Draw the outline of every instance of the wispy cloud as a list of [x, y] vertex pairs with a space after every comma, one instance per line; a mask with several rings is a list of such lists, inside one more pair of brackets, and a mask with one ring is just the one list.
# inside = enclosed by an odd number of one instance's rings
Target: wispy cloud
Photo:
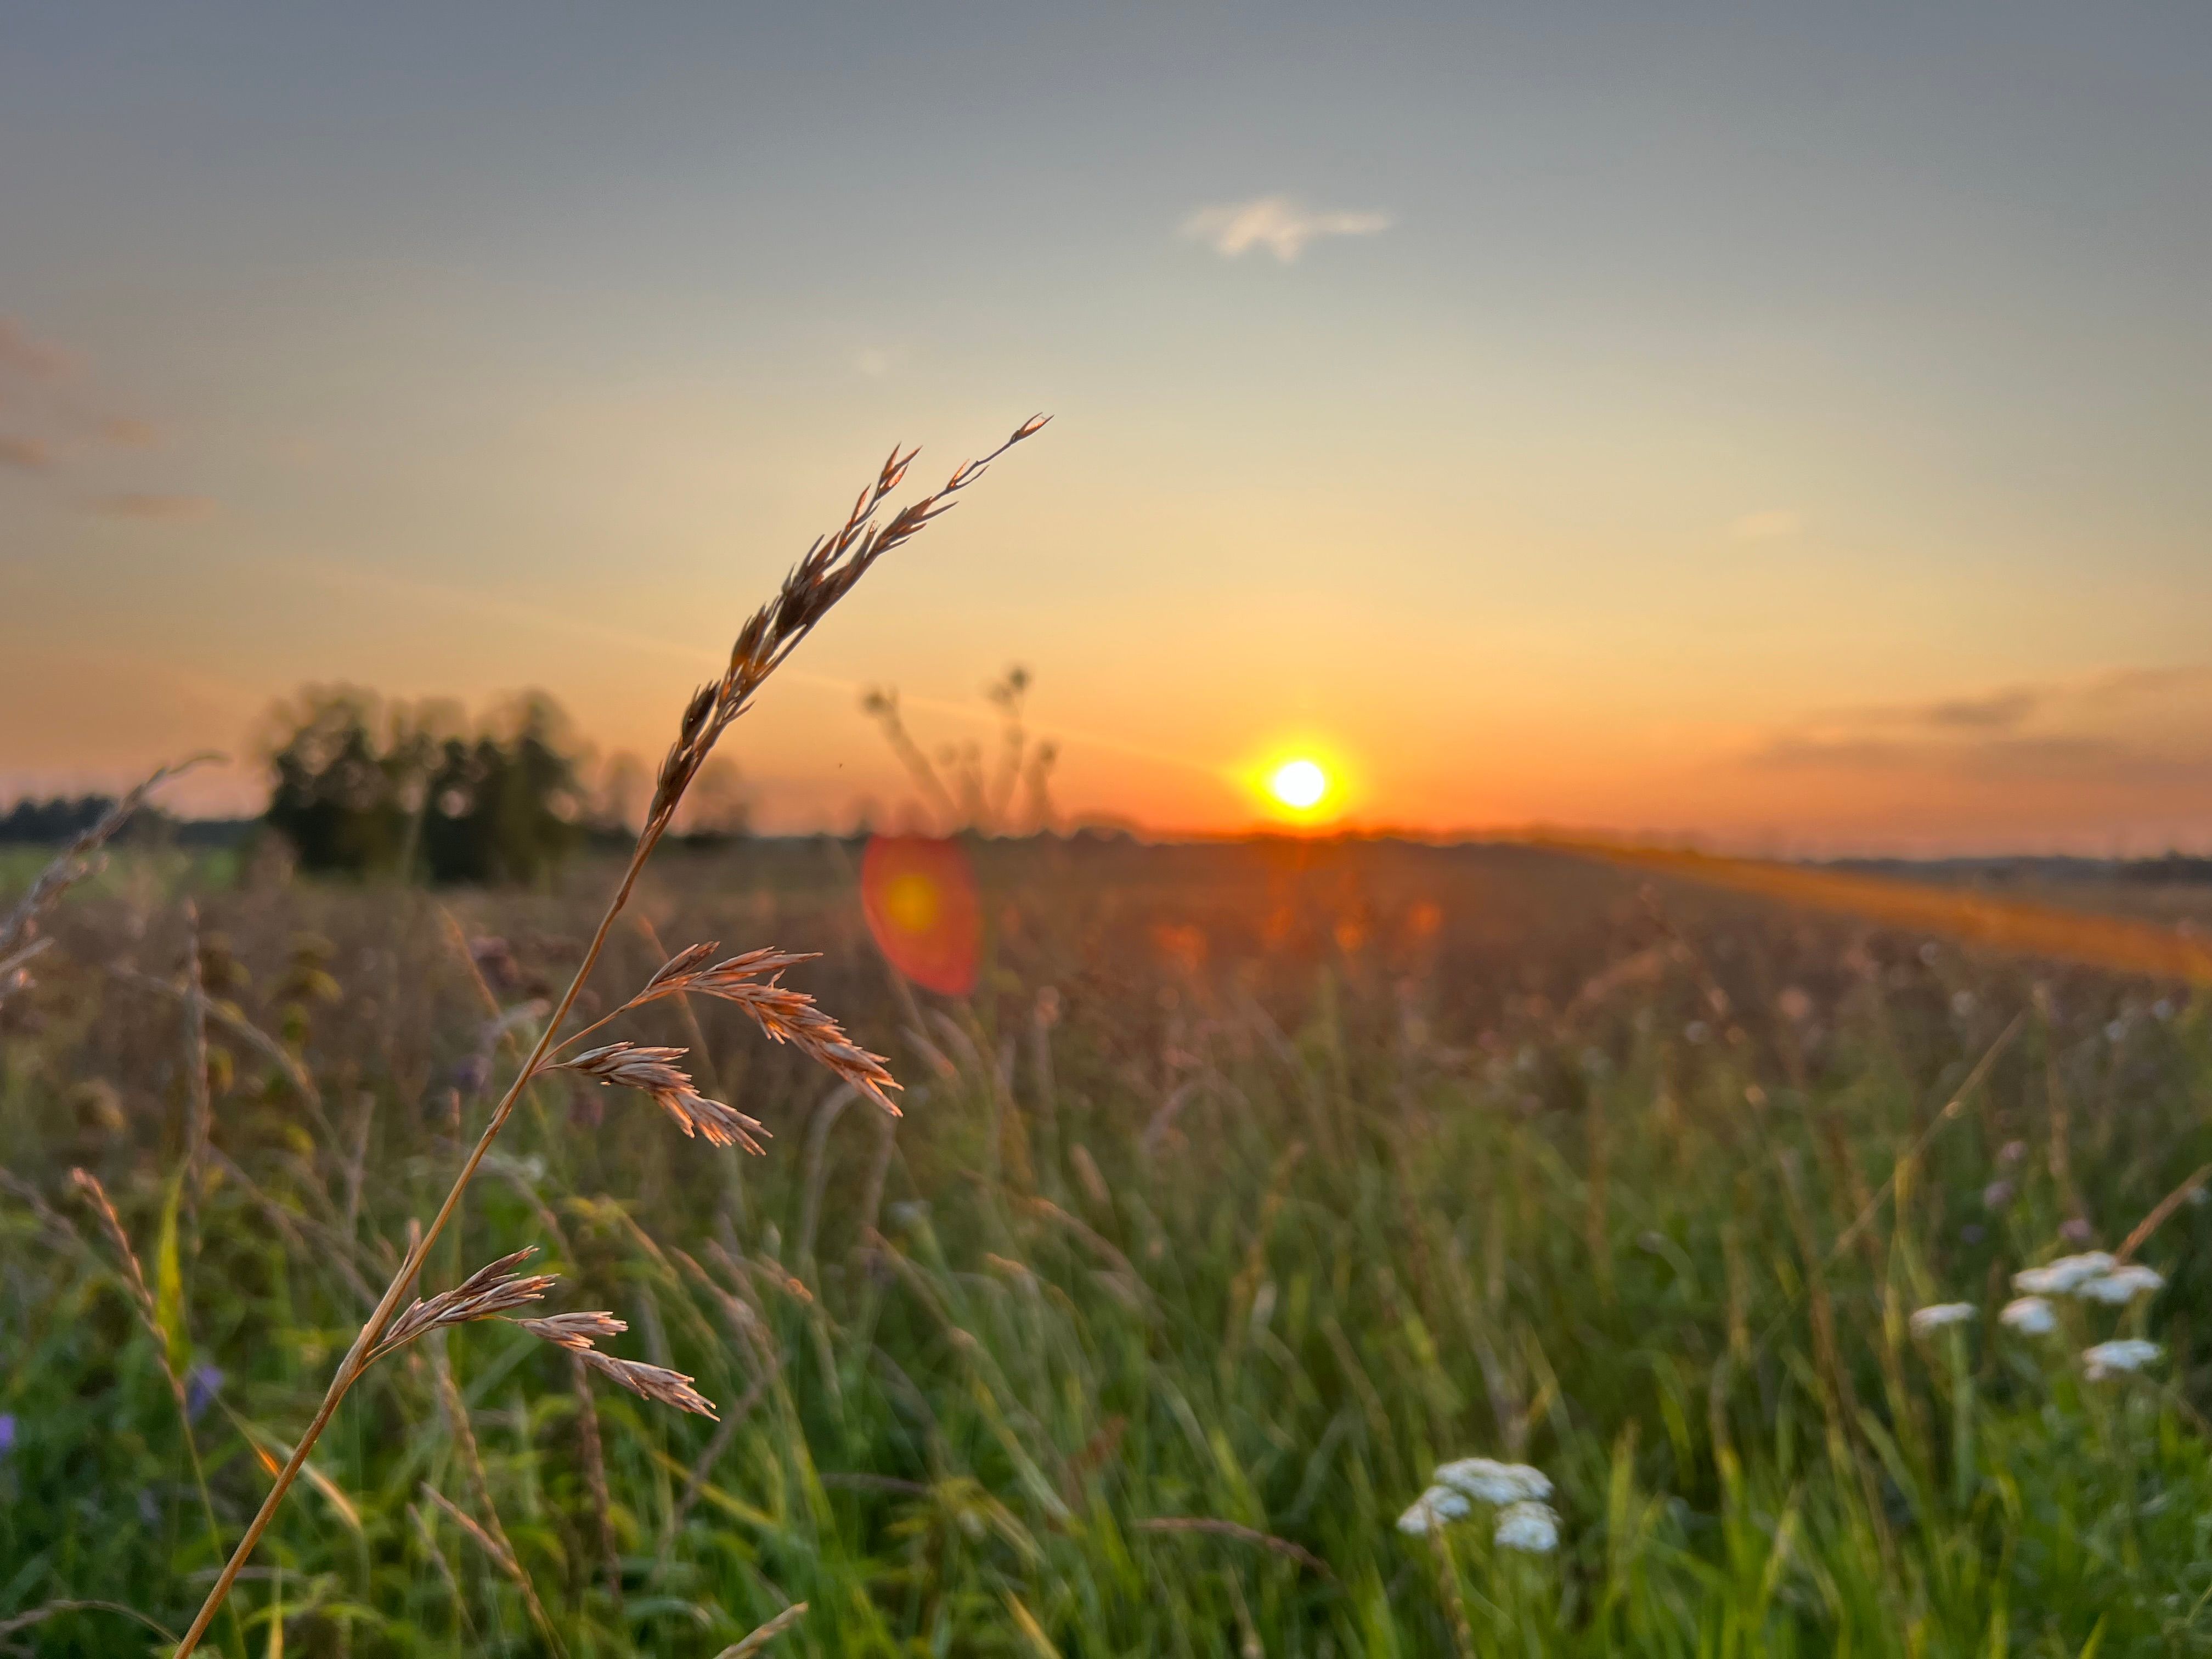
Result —
[[209, 497], [188, 494], [154, 492], [122, 492], [99, 497], [90, 505], [94, 513], [103, 517], [140, 521], [186, 521], [210, 517], [216, 510], [216, 503]]
[[1294, 196], [1269, 195], [1243, 202], [1200, 207], [1186, 216], [1182, 228], [1183, 236], [1206, 243], [1224, 257], [1236, 258], [1255, 247], [1265, 247], [1284, 264], [1295, 261], [1310, 243], [1325, 237], [1374, 235], [1391, 227], [1392, 216], [1380, 211], [1321, 210], [1310, 208]]
[[1728, 532], [1734, 540], [1747, 542], [1773, 540], [1794, 538], [1802, 533], [1804, 527], [1802, 518], [1797, 512], [1788, 510], [1765, 510], [1745, 514], [1731, 521]]
[[[55, 480], [49, 488], [68, 488], [59, 481], [66, 472], [91, 471], [95, 481], [76, 486], [97, 489], [125, 453], [149, 448], [160, 436], [153, 424], [115, 405], [72, 354], [37, 337], [15, 321], [0, 315], [0, 471]], [[207, 516], [215, 504], [203, 496], [139, 489], [95, 495], [87, 506], [100, 516], [145, 520], [176, 520]]]
[[0, 316], [0, 402], [9, 401], [24, 385], [51, 385], [65, 378], [71, 368], [70, 360], [56, 348], [34, 339], [11, 319]]
[[2023, 684], [1923, 702], [1850, 708], [1818, 714], [1771, 732], [1746, 758], [1756, 769], [2018, 787], [2029, 785], [2202, 791], [2212, 788], [2212, 664], [2173, 668], [2121, 670], [2078, 679]]
[[37, 440], [0, 433], [0, 469], [40, 474], [51, 470], [53, 459], [50, 447]]

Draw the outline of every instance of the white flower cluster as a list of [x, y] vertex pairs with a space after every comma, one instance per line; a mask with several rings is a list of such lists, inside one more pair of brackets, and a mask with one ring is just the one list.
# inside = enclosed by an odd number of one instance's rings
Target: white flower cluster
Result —
[[2086, 1374], [2091, 1380], [2102, 1380], [2118, 1372], [2134, 1372], [2159, 1358], [2162, 1352], [2159, 1344], [2138, 1339], [2124, 1339], [2103, 1342], [2086, 1351], [2082, 1356]]
[[1450, 1522], [1468, 1517], [1476, 1502], [1498, 1510], [1493, 1539], [1499, 1547], [1545, 1554], [1556, 1549], [1559, 1540], [1559, 1516], [1546, 1501], [1554, 1490], [1549, 1478], [1532, 1466], [1477, 1457], [1455, 1460], [1437, 1467], [1431, 1485], [1399, 1516], [1398, 1529], [1410, 1535], [1422, 1535]]
[[[2013, 1284], [2022, 1293], [2004, 1305], [1997, 1316], [2000, 1324], [2023, 1335], [2041, 1336], [2057, 1330], [2059, 1321], [2051, 1297], [2068, 1296], [2110, 1306], [2124, 1306], [2161, 1289], [2166, 1281], [2156, 1270], [2135, 1263], [2121, 1264], [2107, 1252], [2092, 1251], [2068, 1255], [2014, 1274]], [[2160, 1346], [2137, 1338], [2102, 1342], [2081, 1355], [2087, 1375], [2094, 1380], [2137, 1370], [2161, 1356]], [[1969, 1303], [1944, 1303], [1921, 1308], [1910, 1316], [1911, 1329], [1918, 1336], [1972, 1320], [1978, 1310]]]
[[1910, 1328], [1915, 1335], [1924, 1335], [1937, 1329], [1969, 1322], [1975, 1317], [1978, 1310], [1972, 1304], [1966, 1303], [1949, 1303], [1935, 1304], [1919, 1309], [1910, 1316]]
[[2041, 1297], [2068, 1294], [2111, 1305], [2122, 1305], [2162, 1288], [2166, 1280], [2154, 1270], [2139, 1264], [2118, 1265], [2107, 1252], [2094, 1251], [2062, 1257], [2041, 1267], [2028, 1268], [2013, 1275], [2014, 1286], [2026, 1295]]
[[2057, 1318], [2051, 1304], [2041, 1296], [2026, 1295], [2009, 1301], [1999, 1314], [2000, 1323], [2027, 1335], [2047, 1334], [2056, 1328]]

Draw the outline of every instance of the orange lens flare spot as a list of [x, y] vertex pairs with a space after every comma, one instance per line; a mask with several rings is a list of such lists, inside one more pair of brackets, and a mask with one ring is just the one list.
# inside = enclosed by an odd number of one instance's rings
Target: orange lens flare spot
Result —
[[935, 926], [942, 908], [938, 883], [931, 876], [917, 872], [897, 876], [887, 884], [884, 899], [884, 914], [887, 925], [904, 934], [927, 934]]
[[974, 989], [980, 960], [981, 910], [974, 874], [966, 850], [957, 842], [915, 836], [878, 836], [870, 841], [861, 858], [861, 894], [867, 922], [878, 948], [897, 971], [918, 986], [947, 995], [966, 995]]

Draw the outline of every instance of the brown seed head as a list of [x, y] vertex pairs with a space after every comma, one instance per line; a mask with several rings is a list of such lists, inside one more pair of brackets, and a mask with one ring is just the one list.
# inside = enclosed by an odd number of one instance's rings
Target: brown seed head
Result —
[[459, 1285], [426, 1299], [419, 1298], [394, 1319], [369, 1357], [373, 1359], [393, 1351], [431, 1330], [496, 1316], [539, 1300], [558, 1280], [554, 1275], [517, 1275], [512, 1270], [537, 1252], [532, 1245], [481, 1267]]
[[544, 1340], [562, 1347], [580, 1352], [592, 1346], [594, 1340], [621, 1334], [628, 1328], [626, 1322], [605, 1311], [578, 1311], [513, 1321], [520, 1328]]
[[671, 1370], [607, 1355], [592, 1347], [574, 1350], [586, 1364], [639, 1396], [685, 1412], [716, 1419], [715, 1407], [696, 1391], [691, 1377]]
[[769, 1133], [759, 1121], [726, 1105], [699, 1095], [690, 1076], [672, 1063], [687, 1052], [684, 1048], [635, 1045], [623, 1041], [583, 1053], [550, 1069], [574, 1070], [604, 1084], [635, 1088], [649, 1094], [688, 1135], [701, 1135], [715, 1146], [739, 1145], [757, 1155], [764, 1152], [758, 1140]]

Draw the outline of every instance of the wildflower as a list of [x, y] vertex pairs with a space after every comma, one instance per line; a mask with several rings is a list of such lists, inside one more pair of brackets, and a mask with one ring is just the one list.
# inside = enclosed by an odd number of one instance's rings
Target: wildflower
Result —
[[1442, 1486], [1431, 1486], [1401, 1514], [1396, 1523], [1399, 1531], [1417, 1537], [1468, 1515], [1471, 1506], [1466, 1495]]
[[2154, 1293], [2164, 1285], [2164, 1277], [2154, 1269], [2137, 1264], [2129, 1264], [2116, 1267], [2106, 1273], [2084, 1281], [2075, 1289], [2075, 1295], [2111, 1305], [2123, 1305], [2142, 1295]]
[[1909, 1322], [1914, 1335], [1924, 1335], [1941, 1328], [1969, 1322], [1975, 1317], [1977, 1310], [1973, 1304], [1966, 1302], [1933, 1304], [1918, 1310], [1911, 1316]]
[[2007, 1304], [1999, 1315], [2001, 1323], [2024, 1334], [2037, 1335], [2047, 1334], [2056, 1328], [2057, 1320], [2051, 1304], [2042, 1297], [2031, 1295], [2019, 1297]]
[[1998, 1160], [2001, 1164], [2008, 1165], [2019, 1163], [2025, 1158], [2027, 1149], [2026, 1141], [2014, 1138], [2004, 1143], [1998, 1152]]
[[1547, 1553], [1556, 1549], [1559, 1540], [1559, 1516], [1547, 1504], [1532, 1500], [1522, 1500], [1510, 1504], [1499, 1512], [1493, 1539], [1499, 1547], [1535, 1553]]
[[2072, 1293], [2082, 1283], [2109, 1273], [2114, 1265], [2114, 1257], [2104, 1251], [2094, 1251], [2063, 1257], [2043, 1267], [2027, 1269], [2014, 1274], [2014, 1285], [2023, 1293], [2044, 1295]]
[[12, 1452], [16, 1443], [18, 1432], [17, 1419], [13, 1413], [0, 1413], [0, 1457], [4, 1457]]
[[2060, 1231], [2063, 1237], [2074, 1243], [2086, 1243], [2093, 1235], [2094, 1231], [2088, 1220], [2085, 1218], [2077, 1216], [2070, 1218], [2062, 1225]]
[[2100, 1381], [2117, 1372], [2134, 1372], [2160, 1358], [2162, 1351], [2158, 1344], [2138, 1339], [2120, 1339], [2100, 1344], [2084, 1352], [2082, 1358], [2088, 1378]]
[[1542, 1472], [1525, 1464], [1506, 1464], [1480, 1457], [1457, 1460], [1437, 1467], [1434, 1478], [1438, 1484], [1477, 1501], [1494, 1506], [1550, 1497], [1553, 1485]]
[[197, 1422], [218, 1395], [225, 1380], [225, 1374], [217, 1367], [210, 1364], [201, 1364], [191, 1368], [185, 1378], [186, 1415], [191, 1421]]
[[2000, 1178], [1988, 1183], [1983, 1190], [1982, 1199], [1985, 1209], [1991, 1211], [2002, 1210], [2008, 1205], [2015, 1194], [2016, 1188], [2014, 1182], [2008, 1179]]

